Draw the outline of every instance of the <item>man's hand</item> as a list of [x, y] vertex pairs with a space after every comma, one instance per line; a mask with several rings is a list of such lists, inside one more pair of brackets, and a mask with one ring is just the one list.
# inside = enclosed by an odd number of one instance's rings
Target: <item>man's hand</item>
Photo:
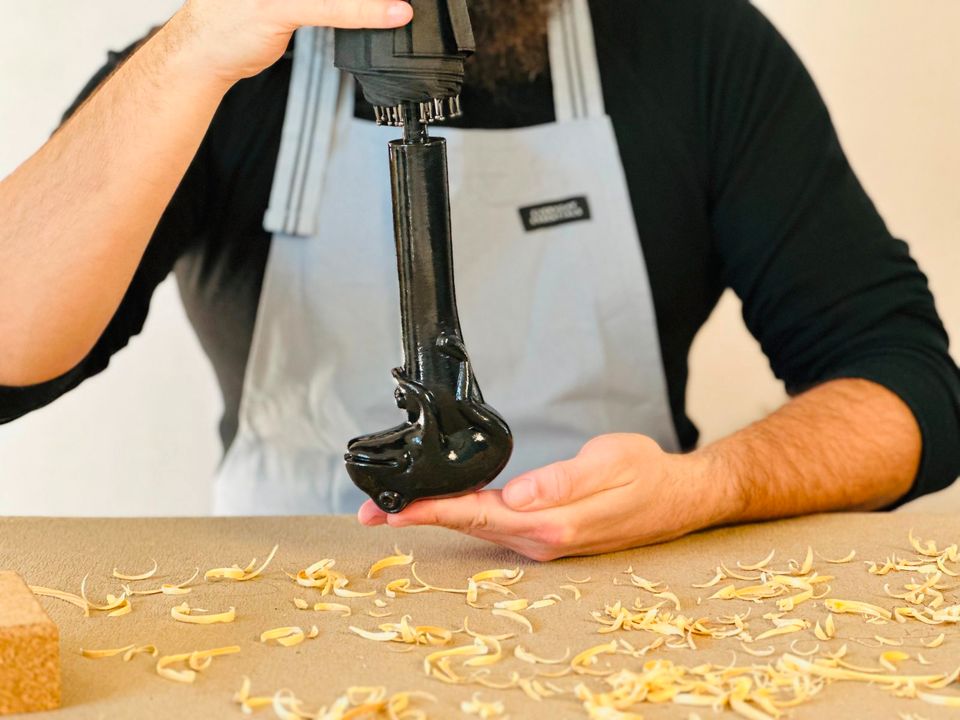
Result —
[[416, 502], [397, 515], [385, 515], [370, 500], [359, 509], [359, 522], [368, 525], [441, 525], [500, 544], [536, 560], [613, 551], [671, 539], [710, 526], [840, 510], [874, 510], [894, 503], [907, 493], [916, 474], [923, 444], [919, 428], [910, 408], [896, 395], [880, 385], [862, 379], [839, 379], [825, 383], [797, 396], [773, 414], [721, 440], [686, 455], [665, 454], [649, 437], [629, 434], [604, 435], [589, 441], [575, 459], [550, 465], [512, 480], [500, 491], [491, 490], [457, 498]]
[[695, 454], [683, 455], [665, 453], [651, 438], [634, 434], [601, 435], [587, 443], [575, 458], [550, 465], [511, 480], [502, 490], [488, 490], [456, 498], [418, 501], [396, 515], [385, 514], [370, 500], [359, 511], [359, 520], [366, 525], [441, 525], [505, 546], [533, 559], [543, 561], [570, 555], [585, 555], [618, 550], [670, 539], [723, 521], [737, 510], [738, 496], [710, 470], [708, 457]]
[[405, 25], [412, 17], [412, 6], [402, 0], [189, 0], [171, 23], [179, 28], [178, 42], [195, 50], [201, 64], [198, 70], [208, 70], [228, 83], [257, 74], [278, 60], [286, 49], [294, 31], [301, 26], [325, 26], [345, 28], [387, 28]]
[[188, 0], [182, 9], [116, 70], [47, 144], [0, 184], [0, 336], [0, 385], [27, 386], [52, 380], [74, 367], [88, 355], [120, 305], [160, 218], [193, 158], [225, 93], [241, 78], [257, 74], [281, 56], [298, 26], [383, 27], [400, 26], [411, 19], [412, 7], [402, 0]]

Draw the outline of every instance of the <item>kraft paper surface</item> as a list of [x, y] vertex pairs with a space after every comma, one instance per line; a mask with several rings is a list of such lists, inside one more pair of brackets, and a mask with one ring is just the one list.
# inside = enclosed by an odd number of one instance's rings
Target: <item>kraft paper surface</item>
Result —
[[[133, 612], [117, 618], [95, 613], [87, 619], [79, 609], [52, 597], [40, 600], [61, 630], [63, 709], [29, 716], [38, 719], [244, 717], [232, 697], [248, 675], [254, 696], [289, 688], [311, 709], [330, 704], [350, 686], [385, 686], [389, 692], [418, 690], [432, 693], [438, 702], [417, 704], [432, 718], [467, 718], [458, 705], [479, 690], [483, 700], [501, 700], [510, 718], [579, 718], [588, 716], [573, 693], [535, 702], [518, 689], [494, 690], [472, 685], [449, 685], [424, 675], [423, 657], [434, 649], [420, 646], [407, 653], [399, 643], [378, 643], [350, 633], [350, 624], [370, 630], [410, 614], [413, 623], [458, 629], [466, 616], [472, 629], [489, 634], [518, 632], [503, 644], [505, 660], [489, 667], [491, 680], [507, 680], [513, 670], [529, 678], [538, 668], [511, 657], [516, 643], [541, 656], [558, 657], [622, 637], [640, 648], [655, 638], [649, 632], [624, 630], [602, 635], [590, 613], [620, 599], [628, 607], [644, 592], [630, 585], [627, 567], [646, 579], [665, 583], [679, 598], [685, 615], [712, 618], [753, 609], [748, 621], [755, 634], [772, 626], [762, 615], [775, 609], [768, 600], [759, 606], [744, 600], [707, 600], [715, 590], [690, 587], [710, 580], [718, 564], [754, 563], [776, 548], [775, 568], [803, 559], [809, 545], [825, 558], [839, 558], [856, 549], [855, 561], [832, 565], [817, 557], [813, 569], [832, 577], [830, 597], [864, 600], [890, 609], [905, 604], [884, 594], [885, 582], [900, 591], [909, 574], [870, 575], [863, 561], [913, 555], [907, 531], [943, 546], [960, 541], [960, 518], [951, 515], [837, 514], [708, 531], [666, 544], [609, 555], [539, 564], [494, 546], [438, 528], [366, 529], [348, 517], [155, 519], [0, 519], [0, 570], [16, 570], [30, 583], [77, 593], [84, 575], [94, 603], [121, 589], [111, 570], [138, 573], [160, 563], [156, 577], [130, 585], [142, 589], [185, 580], [199, 567], [201, 573], [190, 595], [133, 597]], [[524, 612], [535, 628], [533, 635], [510, 620], [467, 605], [463, 595], [430, 592], [387, 599], [381, 593], [387, 581], [410, 576], [409, 567], [393, 567], [368, 580], [365, 573], [373, 562], [393, 553], [394, 545], [415, 555], [418, 574], [430, 584], [465, 588], [468, 576], [486, 569], [522, 566], [526, 575], [510, 589], [531, 601], [553, 592], [565, 598], [557, 605]], [[848, 643], [850, 661], [875, 668], [882, 650], [874, 635], [905, 639], [901, 649], [912, 657], [899, 668], [904, 673], [948, 673], [960, 665], [960, 630], [955, 625], [927, 626], [916, 621], [875, 625], [853, 615], [836, 615], [837, 639], [822, 644], [826, 651]], [[909, 712], [924, 718], [952, 717], [959, 712], [896, 696], [881, 687], [837, 681], [788, 715], [797, 718], [898, 718]], [[753, 643], [757, 647], [776, 646], [777, 656], [757, 659], [742, 651], [739, 639], [699, 639], [697, 650], [658, 648], [644, 659], [606, 655], [595, 667], [639, 668], [645, 660], [661, 658], [685, 665], [716, 664], [772, 662], [796, 640], [803, 649], [816, 643], [812, 629]], [[158, 677], [151, 657], [86, 659], [79, 650], [110, 648], [154, 643], [163, 655], [231, 645], [241, 645], [241, 653], [218, 658], [188, 686]], [[332, 558], [356, 591], [376, 590], [393, 614], [384, 618], [370, 617], [374, 598], [321, 598], [318, 590], [298, 586], [287, 576], [323, 558]], [[275, 543], [281, 546], [272, 564], [259, 578], [245, 582], [203, 582], [203, 571], [264, 558]], [[236, 606], [236, 622], [206, 626], [185, 625], [172, 619], [169, 610], [184, 601], [214, 613]], [[259, 642], [261, 632], [280, 626], [319, 626], [319, 637], [289, 648]], [[645, 704], [632, 709], [647, 718], [721, 717], [711, 709]], [[296, 609], [293, 598], [344, 603], [354, 608], [352, 617]], [[787, 614], [813, 623], [827, 616], [822, 600], [810, 600]], [[572, 675], [553, 681], [566, 689], [582, 682], [600, 691], [604, 678]], [[589, 576], [579, 601], [558, 586]], [[928, 650], [920, 644], [944, 631], [947, 637], [941, 647]], [[960, 589], [945, 591], [948, 606], [960, 601]], [[933, 664], [922, 667], [913, 658], [919, 650]], [[453, 645], [469, 644], [471, 637], [455, 634]], [[480, 600], [490, 603], [503, 598], [485, 593]], [[956, 682], [941, 694], [959, 694]], [[258, 716], [274, 717], [267, 707]]]

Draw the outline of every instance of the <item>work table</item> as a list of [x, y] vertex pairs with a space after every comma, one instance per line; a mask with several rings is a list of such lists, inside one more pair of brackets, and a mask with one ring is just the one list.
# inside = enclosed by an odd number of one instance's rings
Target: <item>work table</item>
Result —
[[[28, 717], [59, 720], [113, 717], [243, 717], [233, 697], [247, 675], [257, 696], [289, 688], [310, 708], [328, 705], [352, 686], [385, 686], [389, 693], [418, 690], [435, 695], [437, 702], [417, 702], [430, 718], [467, 717], [458, 706], [479, 691], [483, 700], [502, 700], [510, 718], [588, 717], [573, 693], [535, 701], [520, 690], [449, 684], [425, 676], [422, 659], [437, 648], [376, 642], [350, 632], [351, 625], [372, 631], [409, 613], [412, 624], [458, 629], [466, 616], [474, 632], [518, 634], [503, 642], [504, 661], [486, 666], [491, 680], [506, 681], [514, 669], [526, 677], [540, 669], [553, 671], [564, 666], [535, 666], [512, 657], [517, 643], [540, 657], [557, 658], [621, 638], [638, 648], [657, 638], [652, 632], [621, 630], [606, 635], [591, 614], [620, 599], [629, 608], [639, 596], [647, 607], [660, 601], [632, 583], [630, 573], [667, 586], [677, 596], [684, 615], [710, 620], [751, 610], [747, 620], [754, 635], [774, 626], [761, 616], [776, 611], [776, 599], [758, 603], [708, 598], [725, 585], [747, 586], [750, 582], [730, 578], [704, 589], [691, 585], [709, 583], [721, 561], [736, 572], [737, 563], [756, 564], [775, 548], [769, 568], [786, 569], [791, 558], [802, 564], [810, 546], [816, 551], [813, 570], [832, 577], [828, 597], [860, 600], [890, 609], [908, 604], [884, 594], [885, 582], [898, 593], [917, 573], [870, 574], [864, 561], [883, 562], [888, 556], [917, 557], [907, 532], [945, 547], [960, 540], [960, 518], [952, 515], [840, 514], [714, 530], [656, 546], [601, 556], [538, 564], [483, 542], [437, 528], [363, 528], [349, 517], [152, 519], [0, 519], [0, 570], [16, 570], [29, 584], [77, 593], [85, 575], [90, 600], [98, 603], [125, 583], [111, 576], [114, 568], [133, 574], [160, 564], [155, 578], [129, 583], [134, 589], [181, 582], [200, 569], [190, 594], [134, 596], [130, 613], [116, 618], [97, 611], [87, 618], [79, 608], [52, 597], [40, 600], [61, 631], [63, 709]], [[856, 615], [836, 614], [837, 637], [820, 644], [833, 652], [846, 642], [851, 662], [874, 667], [884, 648], [876, 635], [904, 643], [896, 648], [912, 656], [896, 668], [903, 674], [950, 673], [960, 664], [960, 630], [953, 624], [930, 626], [916, 620], [873, 624]], [[555, 593], [562, 601], [523, 612], [536, 630], [531, 634], [512, 619], [466, 605], [463, 595], [435, 592], [385, 597], [383, 591], [389, 580], [412, 577], [409, 566], [389, 567], [368, 580], [370, 564], [394, 552], [394, 546], [415, 556], [417, 574], [431, 585], [463, 589], [471, 575], [488, 569], [522, 567], [524, 575], [510, 590], [533, 601]], [[697, 649], [658, 647], [641, 658], [603, 654], [592, 668], [641, 668], [644, 662], [661, 658], [692, 667], [704, 663], [748, 665], [775, 662], [780, 654], [807, 650], [817, 643], [813, 627], [828, 616], [822, 600], [814, 597], [784, 615], [809, 621], [810, 628], [752, 643], [752, 648], [776, 647], [773, 657], [752, 657], [737, 638], [697, 638]], [[814, 698], [789, 712], [795, 718], [890, 717], [909, 712], [925, 718], [947, 717], [958, 711], [897, 697], [882, 687], [844, 681], [830, 684]], [[79, 649], [117, 648], [133, 644], [156, 644], [161, 656], [238, 644], [240, 653], [219, 657], [189, 685], [159, 677], [152, 657], [85, 659]], [[289, 576], [324, 558], [336, 559], [335, 568], [350, 578], [350, 591], [377, 591], [376, 597], [342, 598], [298, 585]], [[203, 581], [204, 571], [264, 558], [277, 543], [277, 555], [261, 576], [248, 581]], [[235, 622], [200, 626], [176, 622], [169, 611], [184, 601], [213, 613], [236, 607]], [[262, 631], [281, 626], [318, 627], [319, 635], [291, 648], [259, 642]], [[645, 717], [715, 717], [711, 708], [644, 704], [630, 708]], [[550, 681], [565, 690], [583, 682], [595, 691], [606, 689], [602, 677], [573, 674]], [[311, 608], [320, 600], [350, 605], [354, 613], [348, 618]], [[929, 650], [922, 644], [942, 632], [947, 636], [941, 646]], [[944, 591], [946, 606], [960, 602], [960, 589]], [[489, 606], [506, 596], [481, 592], [481, 601]], [[447, 647], [469, 644], [473, 639], [460, 632]], [[295, 608], [294, 598], [305, 598], [311, 610]], [[855, 549], [856, 559], [843, 563], [828, 563], [846, 556]], [[913, 659], [920, 651], [931, 664], [923, 667]], [[958, 695], [955, 684], [936, 693]], [[941, 584], [953, 587], [953, 579], [945, 575]], [[274, 717], [269, 707], [257, 714]]]

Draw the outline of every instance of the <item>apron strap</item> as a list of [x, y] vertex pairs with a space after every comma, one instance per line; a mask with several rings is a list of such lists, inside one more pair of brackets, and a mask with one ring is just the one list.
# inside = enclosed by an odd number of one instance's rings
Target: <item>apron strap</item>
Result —
[[[318, 204], [322, 195], [325, 170], [335, 129], [341, 74], [334, 66], [334, 32], [328, 28], [304, 27], [296, 31], [293, 58], [293, 67], [280, 146], [269, 205], [264, 220], [264, 229], [271, 233], [305, 237], [313, 237], [317, 232]], [[588, 0], [562, 0], [549, 21], [549, 56], [553, 81], [556, 118], [558, 122], [604, 117], [605, 111], [593, 29]]]
[[606, 113], [602, 93], [602, 88], [591, 16], [588, 0], [562, 0], [549, 21], [549, 55], [554, 92], [555, 110], [557, 122], [604, 117]]
[[334, 35], [330, 28], [303, 27], [296, 32], [292, 73], [281, 142], [269, 205], [264, 220], [264, 228], [272, 233], [309, 237], [316, 233], [317, 205], [322, 195], [324, 174], [335, 124], [340, 73], [333, 67]]

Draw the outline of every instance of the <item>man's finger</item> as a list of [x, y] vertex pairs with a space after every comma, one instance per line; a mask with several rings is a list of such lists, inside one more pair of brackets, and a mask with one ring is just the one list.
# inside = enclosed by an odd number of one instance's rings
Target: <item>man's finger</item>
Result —
[[387, 524], [387, 514], [383, 511], [371, 500], [366, 500], [358, 511], [358, 521], [363, 525], [370, 527]]
[[508, 482], [503, 489], [503, 500], [511, 509], [526, 512], [568, 505], [600, 492], [622, 486], [628, 481], [624, 475], [616, 470], [609, 452], [601, 448], [592, 449], [589, 443], [579, 455], [573, 459], [559, 462], [531, 471]]
[[387, 517], [388, 524], [394, 527], [402, 527], [412, 525], [437, 525], [467, 533], [482, 531], [495, 534], [510, 535], [521, 534], [527, 531], [529, 522], [506, 506], [502, 500], [500, 490], [486, 490], [454, 498], [436, 499], [428, 499], [415, 502], [401, 512]]
[[290, 23], [297, 26], [305, 25], [326, 26], [345, 28], [389, 28], [404, 25], [412, 19], [413, 12], [411, 4], [402, 0], [283, 0], [282, 6], [285, 12], [285, 16]]

